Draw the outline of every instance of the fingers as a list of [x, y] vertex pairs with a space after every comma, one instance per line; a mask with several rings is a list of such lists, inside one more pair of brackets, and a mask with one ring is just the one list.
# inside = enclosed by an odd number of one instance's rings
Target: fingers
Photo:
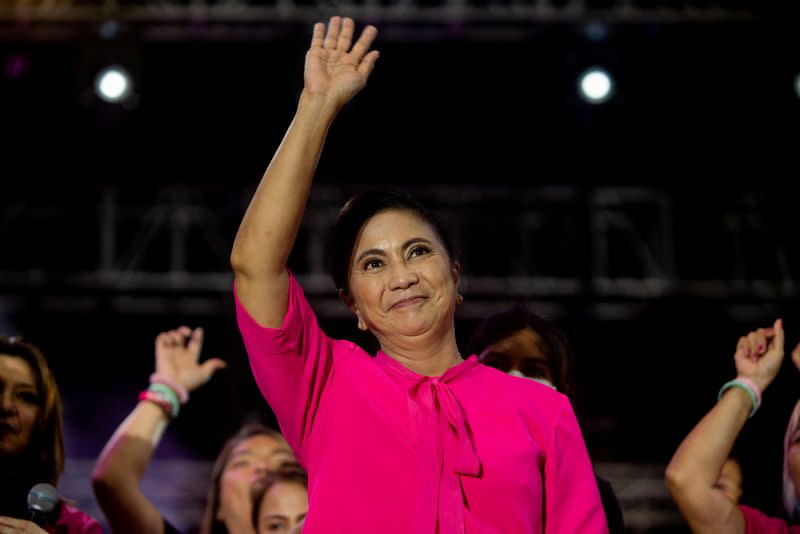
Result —
[[188, 344], [188, 348], [196, 351], [199, 353], [202, 347], [202, 343], [204, 338], [204, 332], [201, 326], [192, 331], [190, 329], [190, 338]]
[[359, 73], [364, 77], [368, 78], [374, 68], [376, 62], [379, 55], [378, 51], [371, 51], [364, 58], [360, 63], [357, 69]]
[[764, 353], [766, 346], [766, 341], [762, 328], [757, 330], [749, 333], [748, 336], [748, 341], [750, 345], [751, 355], [759, 356]]
[[800, 369], [800, 343], [798, 343], [798, 344], [792, 352], [791, 356], [793, 362], [798, 369]]
[[355, 26], [353, 19], [347, 17], [342, 20], [342, 28], [336, 46], [337, 49], [343, 52], [347, 52], [350, 48]]
[[324, 41], [325, 25], [322, 23], [316, 23], [313, 28], [313, 32], [311, 44], [311, 48], [320, 47], [324, 46]]
[[16, 519], [4, 516], [0, 516], [0, 534], [46, 534], [46, 532], [35, 524], [29, 521], [25, 520]]
[[746, 336], [741, 336], [737, 344], [735, 356], [739, 356], [752, 359], [753, 354], [750, 348], [750, 344]]
[[339, 35], [341, 28], [341, 18], [338, 16], [332, 16], [328, 25], [327, 33], [324, 40], [324, 47], [331, 50], [336, 49], [337, 44]]
[[784, 349], [784, 332], [782, 323], [782, 319], [777, 319], [771, 329], [768, 329], [770, 332], [772, 334], [767, 336], [771, 338], [771, 348], [779, 350], [782, 353]]
[[[191, 328], [184, 325], [176, 329], [160, 333], [156, 339], [156, 347], [162, 347], [169, 348], [186, 346], [187, 337], [195, 335]], [[198, 337], [202, 342], [202, 328]]]
[[[353, 46], [350, 53], [357, 62], [361, 62], [362, 58], [366, 59], [365, 57], [369, 49], [376, 37], [378, 32], [376, 28], [370, 25], [363, 30], [360, 37]], [[377, 52], [373, 51], [376, 55], [371, 61], [374, 66], [375, 59], [377, 59]]]
[[217, 370], [223, 369], [227, 367], [227, 363], [222, 360], [218, 358], [211, 358], [203, 363], [200, 367], [204, 377], [207, 381]]

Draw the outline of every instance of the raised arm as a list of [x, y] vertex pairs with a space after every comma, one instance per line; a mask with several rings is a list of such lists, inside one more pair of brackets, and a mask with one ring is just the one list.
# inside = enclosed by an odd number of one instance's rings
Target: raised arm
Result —
[[[694, 532], [698, 534], [745, 534], [745, 524], [741, 510], [720, 491], [715, 486], [725, 461], [728, 457], [737, 437], [751, 413], [753, 402], [747, 391], [737, 387], [728, 388], [719, 401], [712, 409], [693, 429], [680, 445], [667, 468], [666, 475], [666, 484], [676, 504]], [[784, 335], [782, 323], [779, 318], [772, 327], [759, 329], [740, 339], [734, 356], [738, 377], [750, 380], [762, 391], [772, 382], [779, 370], [784, 356]]]
[[277, 328], [281, 326], [287, 309], [288, 279], [285, 266], [299, 227], [317, 164], [328, 130], [339, 110], [364, 87], [378, 57], [378, 51], [368, 51], [378, 31], [372, 26], [366, 27], [357, 41], [352, 45], [355, 24], [351, 18], [332, 17], [326, 30], [324, 24], [318, 22], [314, 27], [311, 45], [306, 55], [304, 74], [304, 88], [293, 120], [265, 173], [246, 212], [237, 234], [231, 255], [231, 264], [235, 274], [237, 296], [250, 315], [262, 326]]
[[[129, 416], [122, 422], [99, 456], [92, 475], [93, 490], [114, 534], [141, 533], [163, 534], [164, 530], [162, 515], [141, 491], [140, 484], [169, 420], [165, 411], [156, 403], [141, 400]], [[209, 380], [214, 372], [225, 365], [220, 359], [211, 359], [199, 365], [198, 361], [204, 332], [199, 328], [193, 331], [184, 325], [178, 329], [160, 334], [156, 339], [156, 372], [190, 392]]]

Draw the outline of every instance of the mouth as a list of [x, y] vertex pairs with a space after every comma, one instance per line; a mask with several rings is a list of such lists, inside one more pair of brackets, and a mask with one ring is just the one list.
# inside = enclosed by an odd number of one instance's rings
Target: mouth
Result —
[[426, 297], [418, 296], [411, 296], [413, 297], [408, 297], [400, 300], [396, 302], [392, 305], [390, 309], [398, 309], [412, 306], [420, 303], [424, 301]]
[[9, 423], [7, 422], [0, 421], [0, 433], [15, 433], [16, 431], [15, 427]]

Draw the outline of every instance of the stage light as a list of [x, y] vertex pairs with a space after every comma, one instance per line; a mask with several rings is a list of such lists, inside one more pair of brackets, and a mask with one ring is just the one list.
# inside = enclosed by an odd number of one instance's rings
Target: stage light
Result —
[[580, 75], [579, 82], [579, 93], [583, 99], [590, 103], [597, 104], [603, 103], [610, 99], [613, 93], [613, 81], [610, 75], [604, 69], [597, 67], [592, 67]]
[[796, 94], [797, 94], [798, 98], [800, 98], [800, 74], [798, 74], [795, 78], [794, 82], [794, 86]]
[[130, 97], [132, 84], [129, 75], [125, 70], [118, 66], [112, 66], [104, 69], [98, 74], [95, 83], [95, 89], [98, 96], [105, 101], [112, 103], [119, 103]]

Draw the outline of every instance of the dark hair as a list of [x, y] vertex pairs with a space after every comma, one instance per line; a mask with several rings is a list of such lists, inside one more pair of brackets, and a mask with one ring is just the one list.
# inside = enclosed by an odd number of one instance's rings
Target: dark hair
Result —
[[559, 392], [569, 395], [571, 391], [569, 376], [570, 349], [565, 335], [553, 322], [530, 311], [523, 306], [519, 305], [506, 311], [489, 316], [480, 323], [468, 341], [468, 349], [470, 354], [480, 354], [488, 347], [522, 330], [529, 328], [539, 335], [542, 341], [542, 349], [553, 378], [553, 384]]
[[277, 483], [284, 482], [296, 483], [308, 489], [308, 475], [298, 463], [284, 463], [278, 470], [271, 472], [253, 486], [252, 493], [253, 504], [252, 509], [252, 520], [254, 528], [258, 531], [258, 526], [259, 514], [262, 502], [268, 491]]
[[212, 481], [208, 495], [206, 508], [199, 534], [227, 534], [227, 529], [223, 523], [216, 518], [220, 502], [220, 480], [234, 449], [245, 440], [255, 436], [263, 435], [277, 439], [284, 440], [283, 436], [277, 431], [263, 425], [251, 423], [241, 427], [236, 434], [227, 440], [218, 456], [212, 472]]
[[37, 482], [48, 482], [55, 486], [64, 468], [64, 447], [62, 413], [62, 403], [55, 379], [41, 350], [31, 343], [17, 337], [7, 338], [0, 335], [0, 354], [23, 359], [31, 368], [35, 378], [37, 390], [41, 400], [40, 411], [25, 453], [24, 461], [30, 465], [25, 466]]
[[451, 260], [455, 260], [452, 243], [438, 219], [423, 204], [404, 193], [394, 191], [370, 190], [355, 194], [341, 209], [328, 244], [328, 268], [338, 289], [349, 295], [349, 279], [348, 274], [357, 236], [364, 224], [375, 215], [386, 210], [407, 210], [415, 213], [430, 225], [444, 246]]

